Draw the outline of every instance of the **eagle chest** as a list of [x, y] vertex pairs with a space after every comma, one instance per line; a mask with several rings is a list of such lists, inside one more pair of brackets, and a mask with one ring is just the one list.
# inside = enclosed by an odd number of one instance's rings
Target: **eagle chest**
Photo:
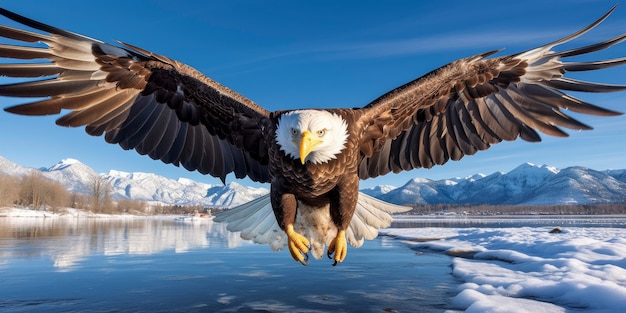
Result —
[[315, 164], [308, 162], [304, 165], [290, 157], [286, 155], [280, 150], [276, 149], [276, 154], [271, 157], [276, 161], [272, 163], [271, 170], [274, 178], [284, 182], [285, 191], [294, 194], [307, 197], [319, 197], [333, 190], [336, 186], [342, 182], [343, 178], [347, 175], [355, 174], [358, 164], [358, 151], [354, 149], [354, 145], [349, 142], [342, 153], [338, 154], [336, 158], [325, 163]]

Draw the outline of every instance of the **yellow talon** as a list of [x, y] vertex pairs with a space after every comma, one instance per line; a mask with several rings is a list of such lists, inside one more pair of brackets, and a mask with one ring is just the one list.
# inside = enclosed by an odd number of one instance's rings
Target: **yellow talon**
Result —
[[[335, 266], [339, 263], [344, 261], [347, 253], [347, 244], [345, 236], [345, 230], [339, 230], [336, 237], [332, 240], [328, 247], [327, 252], [328, 257], [334, 260], [333, 266]], [[334, 258], [332, 256], [334, 252]]]
[[286, 225], [286, 234], [288, 238], [288, 245], [289, 251], [293, 259], [299, 262], [304, 265], [308, 265], [308, 257], [309, 248], [310, 244], [307, 238], [296, 232], [292, 224]]

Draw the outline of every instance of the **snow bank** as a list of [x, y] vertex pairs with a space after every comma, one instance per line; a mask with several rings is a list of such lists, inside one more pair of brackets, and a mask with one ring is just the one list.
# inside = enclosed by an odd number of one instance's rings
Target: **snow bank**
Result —
[[436, 251], [454, 256], [452, 260], [453, 274], [463, 282], [459, 287], [459, 292], [452, 300], [454, 307], [468, 312], [560, 312], [577, 311], [583, 309], [587, 312], [622, 312], [626, 306], [626, 229], [616, 228], [569, 228], [558, 234], [549, 234], [550, 228], [525, 228], [448, 228], [390, 229], [381, 232], [405, 240], [413, 249]]

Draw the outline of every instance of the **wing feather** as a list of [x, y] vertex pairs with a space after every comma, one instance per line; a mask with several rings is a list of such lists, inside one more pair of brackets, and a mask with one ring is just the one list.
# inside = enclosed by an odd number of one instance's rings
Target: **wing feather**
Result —
[[163, 133], [163, 135], [159, 141], [158, 144], [149, 154], [150, 157], [155, 160], [161, 160], [165, 158], [174, 145], [175, 141], [180, 130], [180, 122], [174, 117], [175, 113], [170, 110], [164, 110], [164, 114], [167, 115], [163, 117], [165, 124], [166, 129]]
[[150, 125], [147, 124], [145, 127], [145, 132], [142, 137], [145, 140], [140, 140], [135, 148], [138, 153], [142, 155], [148, 155], [154, 151], [161, 141], [167, 129], [169, 118], [169, 110], [161, 107], [160, 110], [156, 110], [150, 120]]
[[[108, 129], [118, 129], [126, 119], [130, 108], [133, 104], [135, 99], [132, 99], [118, 106], [113, 110], [107, 114], [102, 116], [89, 125], [86, 126], [85, 129], [88, 134], [94, 136], [101, 136]], [[110, 130], [105, 136], [105, 141], [109, 142], [109, 135], [113, 133]]]
[[[269, 124], [269, 112], [248, 99], [210, 79], [191, 67], [166, 57], [126, 43], [116, 46], [35, 21], [0, 8], [0, 14], [35, 30], [31, 31], [0, 25], [0, 37], [25, 43], [21, 45], [0, 44], [0, 57], [21, 60], [34, 60], [28, 63], [0, 64], [0, 75], [31, 80], [0, 86], [0, 96], [45, 99], [7, 108], [8, 112], [25, 115], [39, 115], [60, 114], [65, 110], [71, 110], [56, 121], [59, 126], [84, 127], [88, 135], [103, 136], [106, 141], [165, 162], [224, 179], [232, 171], [239, 178], [247, 176], [255, 181], [267, 182], [269, 178], [266, 137], [263, 129]], [[244, 142], [237, 142], [243, 132]], [[46, 47], [40, 47], [37, 43], [43, 43]]]
[[205, 131], [200, 127], [194, 127], [196, 132], [195, 137], [195, 143], [193, 144], [194, 150], [191, 161], [193, 165], [190, 165], [190, 167], [197, 166], [192, 170], [196, 170], [203, 174], [208, 174], [207, 166], [208, 166], [205, 156], [205, 152], [207, 148], [206, 144]]
[[[430, 136], [431, 130], [435, 123], [431, 122], [432, 123], [423, 123], [423, 126], [421, 127], [420, 136], [418, 143], [420, 147], [417, 152], [419, 164], [425, 168], [430, 168], [434, 166], [433, 159], [438, 154], [443, 153], [443, 150], [438, 147], [431, 148], [431, 144], [437, 144], [439, 140], [431, 140]], [[432, 150], [434, 150], [434, 154], [429, 153]], [[412, 149], [411, 147], [408, 148]], [[439, 118], [436, 119], [439, 120]]]
[[67, 114], [57, 120], [57, 125], [64, 126], [77, 127], [87, 125], [91, 125], [102, 117], [107, 115], [119, 107], [136, 98], [136, 94], [124, 91], [116, 93], [109, 97], [98, 102], [92, 102], [85, 101], [80, 109]]
[[131, 108], [128, 119], [120, 126], [116, 141], [126, 150], [133, 149], [141, 139], [142, 135], [145, 131], [144, 127], [154, 113], [160, 107], [150, 105], [151, 103], [148, 97], [138, 99]]
[[459, 122], [458, 125], [462, 128], [465, 135], [469, 143], [474, 149], [473, 153], [477, 152], [477, 150], [486, 150], [489, 146], [489, 141], [484, 138], [491, 135], [488, 133], [482, 137], [478, 135], [486, 132], [484, 128], [482, 123], [479, 121], [474, 122], [468, 107], [464, 106], [459, 106], [458, 109]]

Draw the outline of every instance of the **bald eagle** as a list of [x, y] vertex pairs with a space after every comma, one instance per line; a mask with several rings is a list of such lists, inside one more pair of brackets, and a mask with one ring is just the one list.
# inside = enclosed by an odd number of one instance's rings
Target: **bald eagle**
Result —
[[[40, 32], [0, 26], [0, 36], [25, 43], [20, 46], [0, 44], [0, 57], [17, 59], [50, 61], [0, 64], [0, 75], [31, 80], [0, 86], [1, 96], [44, 98], [7, 108], [8, 112], [25, 115], [50, 115], [70, 111], [56, 121], [59, 126], [84, 127], [89, 135], [103, 136], [106, 141], [168, 163], [225, 180], [227, 174], [271, 184], [270, 194], [218, 215], [215, 220], [228, 223], [229, 230], [241, 232], [242, 237], [279, 249], [286, 246], [294, 260], [307, 264], [310, 252], [317, 259], [325, 253], [337, 264], [345, 260], [348, 243], [357, 247], [366, 239], [376, 238], [379, 228], [390, 226], [392, 213], [408, 210], [359, 193], [359, 180], [420, 168], [427, 168], [474, 154], [504, 140], [541, 141], [538, 131], [551, 136], [568, 136], [560, 127], [581, 130], [592, 129], [563, 113], [565, 109], [586, 114], [609, 116], [621, 114], [579, 100], [563, 91], [602, 92], [625, 90], [626, 86], [599, 84], [566, 78], [569, 71], [591, 71], [625, 64], [626, 58], [589, 62], [564, 61], [568, 58], [606, 49], [624, 40], [624, 35], [591, 45], [563, 51], [552, 51], [555, 47], [578, 37], [595, 27], [611, 14], [613, 9], [587, 27], [571, 35], [540, 47], [516, 54], [495, 57], [493, 51], [457, 60], [392, 90], [360, 108], [301, 109], [270, 112], [239, 94], [219, 84], [186, 64], [126, 43], [113, 45], [35, 21], [3, 9], [0, 14]], [[38, 41], [47, 47], [36, 46]]]

